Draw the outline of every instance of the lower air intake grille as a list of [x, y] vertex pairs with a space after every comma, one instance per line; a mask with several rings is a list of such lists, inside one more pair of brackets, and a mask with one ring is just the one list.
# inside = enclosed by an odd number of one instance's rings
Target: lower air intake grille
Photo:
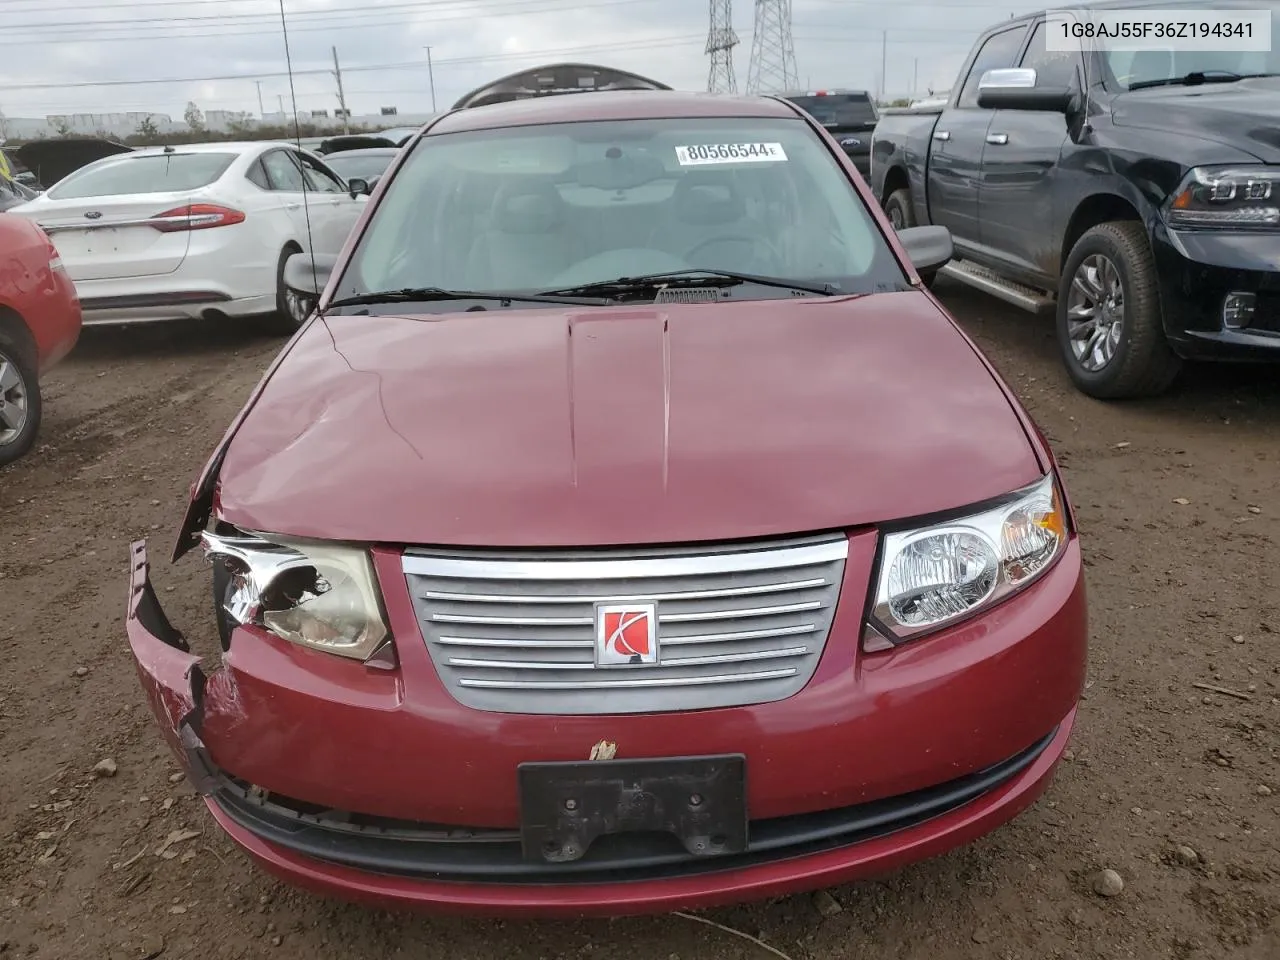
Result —
[[[815, 671], [832, 623], [848, 547], [843, 535], [676, 551], [656, 549], [512, 554], [409, 550], [402, 566], [432, 660], [447, 688], [461, 703], [477, 709], [511, 713], [583, 715], [675, 711], [754, 704], [782, 699], [800, 691]], [[598, 664], [597, 611], [601, 605], [656, 613], [656, 663]]]

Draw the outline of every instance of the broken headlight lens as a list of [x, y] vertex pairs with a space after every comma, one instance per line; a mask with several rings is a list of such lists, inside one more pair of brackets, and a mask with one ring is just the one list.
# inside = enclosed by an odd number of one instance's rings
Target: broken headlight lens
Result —
[[[889, 534], [884, 538], [876, 595], [872, 615], [876, 632], [892, 642], [900, 642], [945, 626], [1002, 600], [1030, 584], [1050, 567], [1068, 543], [1067, 519], [1063, 501], [1052, 473], [1030, 487], [1020, 490], [998, 506], [973, 515], [931, 527]], [[868, 649], [886, 649], [890, 643], [874, 644], [868, 637]]]
[[206, 532], [201, 535], [209, 561], [224, 564], [231, 579], [221, 603], [226, 614], [238, 625], [257, 625], [291, 643], [358, 660], [367, 660], [388, 637], [372, 564], [367, 550], [352, 546], [261, 535], [223, 535]]

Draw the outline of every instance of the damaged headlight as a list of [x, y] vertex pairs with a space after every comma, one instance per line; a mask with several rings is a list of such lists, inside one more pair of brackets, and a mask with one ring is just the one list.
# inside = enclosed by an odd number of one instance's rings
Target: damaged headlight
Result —
[[257, 625], [291, 643], [358, 660], [366, 660], [389, 638], [368, 550], [351, 546], [262, 535], [221, 535], [207, 532], [201, 533], [207, 559], [226, 568], [230, 579], [224, 596], [215, 598], [235, 625]]
[[1049, 568], [1069, 542], [1065, 506], [1052, 473], [1033, 485], [1015, 493], [998, 506], [931, 527], [892, 533], [884, 537], [870, 630], [863, 644], [870, 650], [883, 649], [950, 624], [999, 602], [1030, 584]]

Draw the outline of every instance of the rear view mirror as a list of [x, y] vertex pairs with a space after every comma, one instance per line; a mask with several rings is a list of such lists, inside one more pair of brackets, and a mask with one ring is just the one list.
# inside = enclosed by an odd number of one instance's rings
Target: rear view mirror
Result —
[[1075, 91], [1069, 87], [1055, 87], [1037, 86], [1037, 74], [1034, 69], [1026, 68], [991, 69], [981, 76], [979, 83], [978, 106], [985, 109], [994, 109], [1067, 113], [1071, 110], [1075, 99]]
[[898, 231], [897, 235], [917, 273], [926, 279], [951, 260], [954, 254], [953, 240], [948, 228], [942, 226], [931, 225], [906, 228]]
[[299, 252], [290, 256], [285, 265], [284, 274], [284, 283], [288, 289], [305, 298], [312, 299], [319, 298], [337, 264], [338, 257], [334, 255], [303, 253]]
[[350, 195], [353, 199], [362, 195], [366, 196], [370, 194], [372, 190], [372, 185], [366, 180], [362, 178], [353, 178], [348, 181], [348, 188]]

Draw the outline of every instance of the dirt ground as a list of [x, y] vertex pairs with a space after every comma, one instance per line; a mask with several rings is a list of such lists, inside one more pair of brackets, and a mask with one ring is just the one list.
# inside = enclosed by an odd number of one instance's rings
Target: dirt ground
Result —
[[[1275, 370], [1206, 369], [1194, 372], [1173, 396], [1139, 404], [1104, 406], [1072, 391], [1055, 356], [1050, 326], [970, 291], [951, 289], [945, 298], [1025, 400], [1061, 456], [1082, 524], [1092, 603], [1092, 677], [1071, 751], [1047, 797], [1019, 820], [969, 848], [879, 881], [831, 890], [842, 910], [827, 917], [809, 896], [706, 913], [706, 918], [757, 938], [793, 960], [918, 960], [1092, 958], [1280, 958], [1280, 541], [1280, 377]], [[258, 871], [221, 836], [168, 755], [144, 705], [123, 634], [128, 542], [153, 537], [153, 576], [172, 620], [188, 630], [208, 623], [208, 578], [199, 556], [166, 563], [188, 485], [281, 342], [200, 326], [87, 331], [74, 356], [49, 377], [46, 425], [39, 450], [0, 478], [0, 956], [98, 960], [285, 958], [504, 960], [629, 957], [638, 960], [757, 960], [777, 955], [732, 933], [683, 917], [574, 923], [494, 923], [391, 915], [321, 900], [285, 887]], [[1120, 873], [1125, 889], [1112, 899], [1094, 893], [1093, 876], [1104, 867]], [[199, 831], [157, 855], [172, 833]], [[94, 776], [94, 766], [112, 760], [114, 776]]]

